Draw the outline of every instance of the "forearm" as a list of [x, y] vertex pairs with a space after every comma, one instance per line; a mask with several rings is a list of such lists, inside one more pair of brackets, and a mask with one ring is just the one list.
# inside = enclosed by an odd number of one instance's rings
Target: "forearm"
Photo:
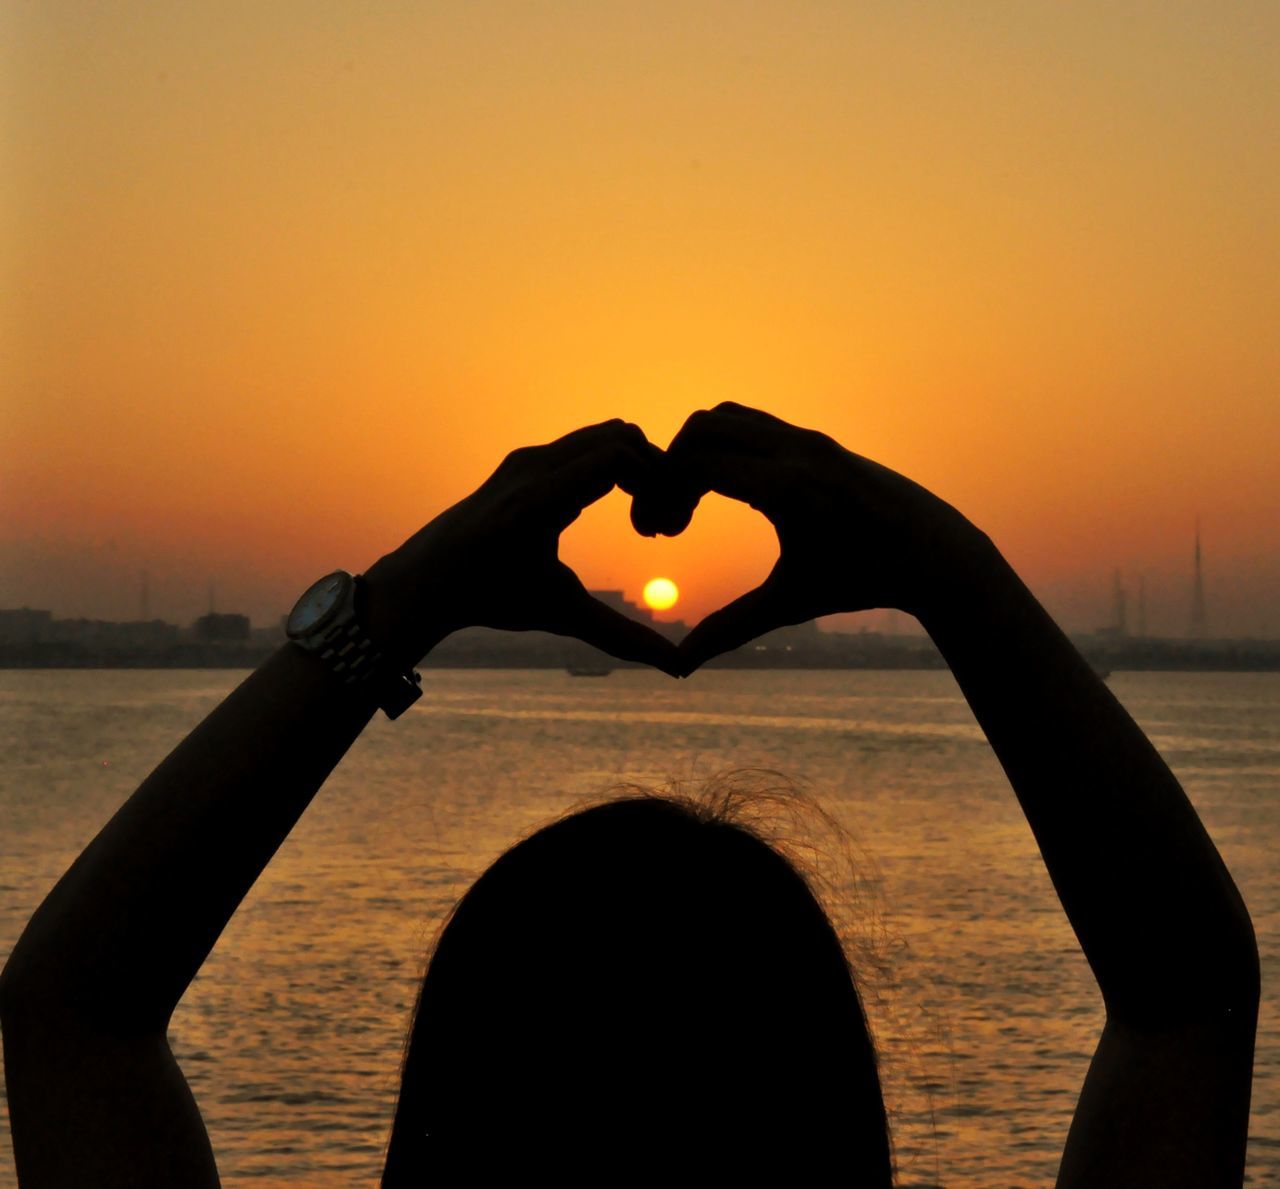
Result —
[[[163, 1024], [243, 897], [374, 711], [337, 682], [317, 659], [289, 644], [246, 681], [160, 765], [86, 849], [35, 914], [0, 979], [0, 1010], [10, 1013], [33, 1009], [97, 1013], [112, 1021], [151, 1029]], [[616, 420], [576, 431], [548, 445], [514, 451], [481, 488], [440, 515], [365, 572], [360, 620], [391, 668], [414, 664], [449, 632], [472, 624], [555, 631], [574, 636], [622, 658], [640, 660], [674, 671], [674, 645], [650, 628], [596, 601], [557, 556], [558, 535], [587, 506], [621, 484], [629, 491], [655, 472], [660, 455], [636, 427]]]
[[250, 676], [165, 759], [90, 843], [35, 913], [2, 975], [6, 1010], [37, 1005], [42, 1012], [64, 1012], [114, 1028], [147, 1029], [162, 1027], [230, 917], [328, 775], [370, 719], [373, 707], [353, 700], [310, 656], [287, 644]]
[[1184, 792], [1149, 740], [985, 537], [975, 544], [958, 589], [921, 618], [943, 654], [1009, 778], [1035, 836], [1058, 895], [1097, 978], [1110, 1014], [1146, 1025], [1226, 1010], [1257, 1000], [1257, 954], [1250, 919], [1230, 875]]

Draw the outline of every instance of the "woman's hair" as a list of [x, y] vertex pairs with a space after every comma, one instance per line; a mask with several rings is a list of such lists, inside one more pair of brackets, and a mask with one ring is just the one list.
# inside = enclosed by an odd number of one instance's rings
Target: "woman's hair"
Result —
[[425, 976], [411, 1028], [383, 1184], [484, 1184], [540, 1172], [554, 1181], [614, 1183], [641, 1175], [677, 1179], [783, 1173], [791, 1183], [829, 1172], [856, 1186], [890, 1187], [892, 1159], [876, 1056], [849, 961], [826, 911], [797, 867], [733, 815], [745, 798], [721, 791], [701, 800], [669, 795], [631, 795], [573, 813], [539, 830], [504, 853], [463, 896], [442, 928]]

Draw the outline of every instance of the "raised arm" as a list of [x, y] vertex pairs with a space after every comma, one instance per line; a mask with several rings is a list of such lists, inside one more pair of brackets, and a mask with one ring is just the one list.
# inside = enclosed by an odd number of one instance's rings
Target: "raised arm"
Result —
[[927, 612], [921, 621], [945, 656], [1019, 797], [1064, 908], [1097, 979], [1106, 1006], [1107, 1020], [1073, 1119], [1057, 1183], [1064, 1187], [1237, 1187], [1243, 1178], [1259, 988], [1258, 956], [1250, 919], [1234, 883], [1190, 802], [1154, 747], [1005, 562], [991, 550], [972, 576], [967, 597]]
[[958, 512], [917, 485], [840, 447], [832, 439], [731, 404], [691, 418], [669, 449], [675, 495], [634, 501], [633, 520], [641, 531], [680, 532], [703, 491], [712, 490], [747, 502], [772, 519], [780, 540], [780, 560], [763, 585], [705, 621], [681, 645], [685, 671], [772, 628], [833, 612], [895, 606], [917, 616], [943, 653], [1005, 770], [1030, 824], [1059, 897], [1099, 983], [1108, 1018], [1071, 1127], [1058, 1182], [1063, 1189], [1237, 1187], [1242, 1181], [1259, 985], [1258, 959], [1250, 920], [1233, 882], [1188, 799], [1152, 745], [987, 539]]
[[[165, 1040], [172, 1011], [241, 900], [374, 711], [373, 701], [349, 694], [314, 657], [289, 644], [273, 655], [175, 749], [89, 844], [34, 915], [0, 977], [7, 1089], [16, 1162], [24, 1189], [52, 1186], [215, 1185], [218, 1176], [203, 1122]], [[485, 485], [368, 570], [366, 615], [370, 634], [407, 668], [453, 629], [471, 624], [572, 634], [625, 659], [642, 660], [671, 670], [674, 648], [663, 638], [593, 600], [555, 554], [559, 534], [584, 507], [618, 485], [633, 493], [653, 468], [656, 453], [635, 427], [613, 421], [510, 456]]]

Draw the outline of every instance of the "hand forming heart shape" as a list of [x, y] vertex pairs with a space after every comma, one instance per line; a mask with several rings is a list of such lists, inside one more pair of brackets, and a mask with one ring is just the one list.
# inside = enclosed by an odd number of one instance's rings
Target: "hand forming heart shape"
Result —
[[640, 485], [632, 498], [631, 523], [644, 536], [675, 536], [686, 530], [703, 495], [711, 491], [742, 502], [767, 516], [779, 537], [779, 557], [765, 581], [699, 622], [676, 648], [677, 673], [687, 676], [708, 660], [774, 629], [847, 608], [848, 597], [836, 593], [843, 568], [832, 563], [836, 488], [842, 478], [836, 473], [855, 459], [826, 436], [798, 428], [762, 412], [727, 403], [710, 411], [692, 415], [663, 455], [651, 481]]
[[904, 476], [850, 452], [822, 433], [797, 427], [760, 411], [729, 403], [691, 415], [664, 454], [653, 483], [641, 486], [632, 497], [632, 525], [643, 535], [675, 535], [685, 530], [702, 495], [710, 490], [747, 504], [769, 518], [779, 537], [779, 558], [765, 581], [697, 624], [677, 648], [678, 671], [686, 676], [708, 660], [774, 629], [838, 612], [893, 606], [919, 616], [972, 552], [972, 544], [983, 536], [953, 508]]
[[[851, 453], [827, 436], [742, 406], [724, 404], [692, 414], [665, 452], [648, 442], [639, 428], [617, 420], [579, 430], [547, 445], [515, 450], [477, 491], [445, 512], [368, 571], [370, 626], [382, 639], [398, 641], [411, 664], [451, 631], [473, 625], [515, 630], [543, 630], [578, 638], [620, 659], [645, 663], [685, 677], [707, 660], [773, 629], [835, 612], [893, 606], [918, 615], [957, 551], [977, 531], [948, 505], [904, 477]], [[560, 534], [589, 506], [616, 486], [632, 496], [632, 525], [643, 535], [676, 535], [686, 528], [702, 496], [710, 490], [747, 504], [769, 518], [779, 537], [779, 558], [763, 583], [701, 621], [677, 647], [651, 628], [595, 600], [557, 553]]]

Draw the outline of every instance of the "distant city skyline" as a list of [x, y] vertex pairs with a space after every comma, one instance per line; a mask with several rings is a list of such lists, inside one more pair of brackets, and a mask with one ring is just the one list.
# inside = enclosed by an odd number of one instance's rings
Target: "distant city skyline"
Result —
[[[498, 21], [469, 5], [319, 5], [277, 0], [250, 6], [20, 4], [6, 21], [6, 229], [0, 252], [0, 603], [45, 605], [62, 615], [137, 616], [146, 569], [151, 613], [188, 621], [216, 602], [265, 622], [288, 608], [299, 589], [334, 566], [359, 571], [481, 483], [509, 451], [619, 416], [665, 447], [691, 412], [730, 399], [818, 430], [935, 491], [988, 533], [1054, 614], [1072, 631], [1113, 623], [1117, 569], [1133, 629], [1140, 581], [1148, 632], [1182, 637], [1192, 628], [1194, 523], [1201, 520], [1205, 632], [1280, 633], [1280, 334], [1280, 161], [1275, 81], [1280, 5], [991, 5], [757, 1], [750, 5], [505, 5]], [[776, 550], [771, 527], [749, 507], [708, 499], [676, 541], [638, 539], [617, 494], [588, 510], [564, 537], [564, 558], [590, 586], [628, 590], [663, 572], [679, 583], [690, 620], [763, 579]]]
[[[229, 563], [221, 573], [211, 574], [190, 556], [173, 563], [144, 564], [117, 543], [62, 545], [55, 553], [9, 543], [0, 544], [0, 608], [30, 607], [52, 611], [56, 617], [132, 621], [159, 619], [185, 626], [210, 610], [248, 614], [255, 628], [275, 625], [315, 574], [299, 570], [295, 580], [284, 574], [273, 576]], [[1096, 574], [1059, 577], [1030, 585], [1068, 631], [1121, 630], [1130, 636], [1275, 638], [1280, 635], [1280, 601], [1275, 592], [1278, 563], [1237, 563], [1221, 578], [1202, 557], [1198, 613], [1196, 559], [1203, 554], [1202, 530], [1195, 526], [1181, 574], [1166, 563], [1101, 569]], [[888, 631], [918, 631], [911, 617], [884, 611], [829, 618], [824, 626], [836, 630], [857, 630], [862, 626]], [[687, 597], [658, 619], [697, 622], [707, 601], [699, 598], [696, 585], [679, 583]], [[630, 601], [640, 604], [642, 585], [652, 575], [644, 572], [631, 581], [587, 582], [592, 589], [621, 588]]]

